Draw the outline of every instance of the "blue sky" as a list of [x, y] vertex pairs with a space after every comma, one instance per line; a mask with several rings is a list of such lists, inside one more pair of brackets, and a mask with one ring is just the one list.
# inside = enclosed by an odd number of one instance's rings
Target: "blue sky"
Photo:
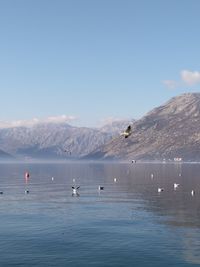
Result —
[[51, 118], [67, 118], [71, 115], [70, 120], [77, 117], [76, 125], [96, 126], [108, 118], [139, 118], [151, 109], [162, 104], [172, 97], [187, 92], [200, 92], [200, 37], [199, 33], [200, 25], [200, 0], [194, 0], [136, 0], [16, 0], [0, 0], [0, 100], [0, 121], [11, 121]]

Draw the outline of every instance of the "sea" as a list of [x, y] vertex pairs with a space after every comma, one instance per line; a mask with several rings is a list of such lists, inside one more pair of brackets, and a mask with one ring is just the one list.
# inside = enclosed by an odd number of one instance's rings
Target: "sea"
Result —
[[[200, 266], [200, 163], [155, 163], [83, 162], [52, 162], [0, 163], [0, 267], [12, 266], [71, 267], [88, 266], [101, 267], [135, 266], [139, 267], [174, 266]], [[72, 186], [75, 188], [79, 187], [74, 195], [72, 191]], [[25, 177], [25, 172], [29, 172], [29, 178]], [[175, 190], [174, 183], [180, 184]], [[158, 192], [158, 188], [162, 188], [162, 192]], [[100, 185], [103, 190], [98, 190]]]

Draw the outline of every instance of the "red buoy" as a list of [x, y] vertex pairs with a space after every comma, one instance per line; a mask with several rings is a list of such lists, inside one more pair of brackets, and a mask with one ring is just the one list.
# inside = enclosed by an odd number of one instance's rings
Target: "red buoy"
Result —
[[30, 176], [29, 172], [25, 172], [25, 178], [29, 178]]

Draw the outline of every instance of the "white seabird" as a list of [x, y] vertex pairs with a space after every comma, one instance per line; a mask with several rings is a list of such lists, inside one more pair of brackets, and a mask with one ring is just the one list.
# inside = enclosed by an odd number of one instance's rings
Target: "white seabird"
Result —
[[176, 190], [179, 186], [181, 184], [174, 183], [174, 190]]
[[78, 190], [80, 187], [79, 185], [78, 187], [72, 186], [72, 193], [73, 195], [77, 195], [78, 194]]
[[126, 138], [128, 138], [131, 134], [132, 133], [131, 130], [131, 126], [129, 125], [125, 131], [120, 134], [121, 135], [125, 137]]
[[104, 187], [99, 185], [98, 188], [98, 190], [104, 190]]
[[158, 193], [162, 192], [163, 190], [164, 192], [164, 188], [158, 188]]

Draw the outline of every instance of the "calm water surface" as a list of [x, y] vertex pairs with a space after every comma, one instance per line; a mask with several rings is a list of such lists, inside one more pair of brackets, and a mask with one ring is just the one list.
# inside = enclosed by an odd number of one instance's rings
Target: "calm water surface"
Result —
[[[154, 164], [84, 163], [64, 163], [38, 164], [0, 164], [0, 191], [4, 191], [0, 198], [0, 266], [60, 266], [70, 266], [74, 267], [85, 266], [153, 266], [195, 266], [200, 265], [200, 164]], [[80, 185], [79, 196], [72, 196], [73, 178], [76, 185]], [[30, 177], [27, 184], [24, 179], [25, 170], [30, 172]], [[179, 183], [180, 187], [175, 191], [173, 187], [173, 183]], [[104, 191], [98, 192], [98, 185], [104, 186]], [[164, 191], [160, 193], [157, 192], [158, 187], [163, 187]], [[195, 196], [190, 195], [192, 188], [196, 191]], [[25, 190], [29, 190], [30, 194], [25, 194]]]

